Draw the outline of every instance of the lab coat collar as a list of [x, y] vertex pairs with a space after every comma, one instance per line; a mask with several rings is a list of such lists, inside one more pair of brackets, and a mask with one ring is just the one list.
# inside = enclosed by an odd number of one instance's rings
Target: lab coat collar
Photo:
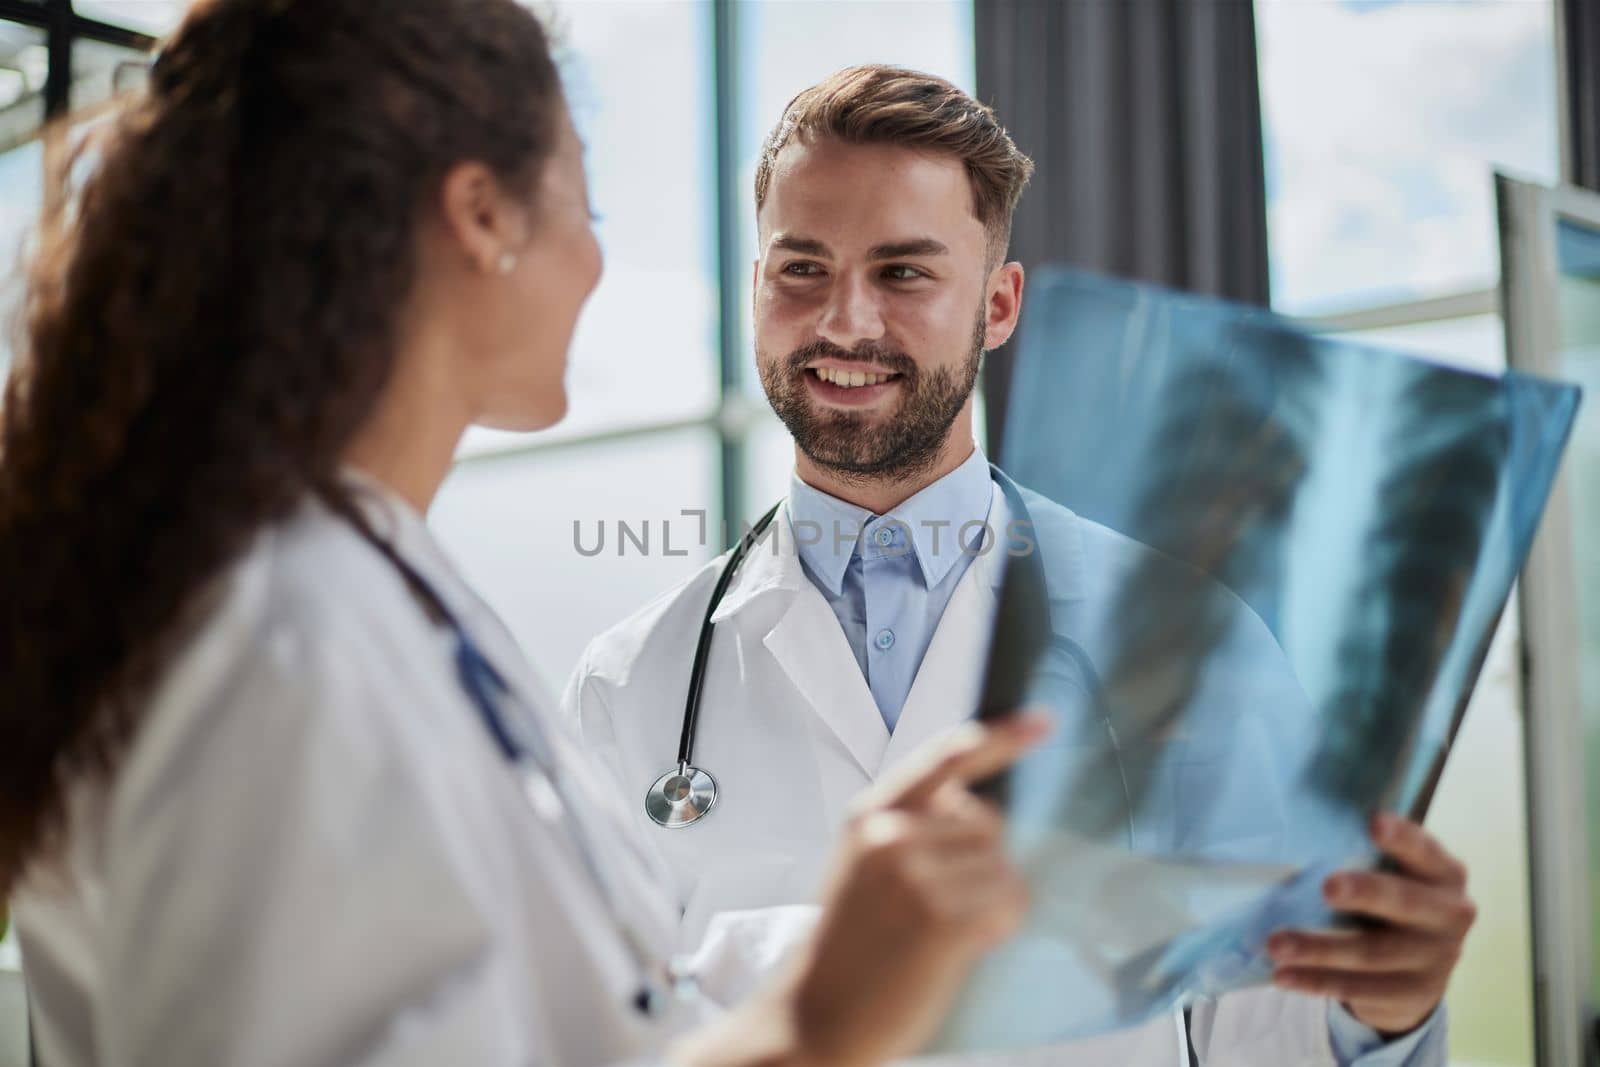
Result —
[[795, 687], [870, 779], [916, 745], [970, 716], [975, 706], [998, 592], [1009, 562], [1008, 543], [1028, 538], [1040, 544], [1051, 603], [1083, 599], [1084, 555], [1081, 522], [1075, 514], [1028, 490], [1018, 490], [1035, 528], [1011, 538], [1011, 517], [1002, 486], [1005, 475], [991, 467], [989, 513], [998, 538], [990, 551], [977, 553], [939, 623], [891, 738], [836, 617], [803, 568], [787, 501], [762, 539], [754, 546], [712, 617], [712, 622], [740, 624], [772, 654]]
[[351, 492], [351, 498], [374, 534], [391, 546], [408, 563], [454, 608], [458, 608], [464, 592], [470, 588], [429, 531], [424, 518], [412, 505], [392, 489], [374, 477], [354, 467], [346, 466], [340, 470], [340, 479]]
[[532, 670], [514, 636], [492, 608], [475, 591], [432, 534], [423, 515], [395, 491], [368, 474], [348, 466], [339, 472], [355, 503], [374, 534], [387, 543], [425, 581], [466, 628], [497, 669], [510, 680], [514, 688], [531, 702], [542, 702], [545, 691], [543, 683]]
[[[1079, 601], [1085, 597], [1085, 553], [1082, 520], [1068, 508], [1018, 485], [997, 467], [988, 468], [994, 483], [988, 515], [994, 537], [990, 549], [975, 554], [974, 569], [997, 594], [1013, 551], [1025, 551], [1031, 541], [1033, 552], [1041, 553], [1050, 600], [1065, 603]], [[716, 624], [736, 616], [750, 604], [772, 593], [793, 593], [811, 584], [802, 566], [791, 514], [791, 503], [785, 502], [762, 539], [752, 550], [711, 618]], [[1025, 502], [1032, 528], [1016, 526], [1003, 490], [1008, 483]]]
[[[785, 501], [764, 534], [751, 549], [711, 618], [712, 623], [720, 623], [738, 614], [753, 602], [769, 593], [778, 592], [793, 593], [808, 583], [800, 562], [789, 502]], [[725, 554], [715, 562], [719, 569], [727, 563]]]
[[1023, 526], [1004, 496], [999, 497], [991, 511], [990, 524], [997, 538], [994, 551], [979, 554], [978, 561], [988, 561], [984, 571], [996, 592], [1003, 581], [1005, 566], [1016, 560], [1014, 553], [1038, 553], [1043, 566], [1048, 594], [1052, 602], [1075, 602], [1084, 599], [1086, 584], [1083, 520], [1065, 506], [1019, 485], [997, 467], [990, 467], [998, 491], [1002, 493], [1008, 488], [1024, 502], [1031, 526]]

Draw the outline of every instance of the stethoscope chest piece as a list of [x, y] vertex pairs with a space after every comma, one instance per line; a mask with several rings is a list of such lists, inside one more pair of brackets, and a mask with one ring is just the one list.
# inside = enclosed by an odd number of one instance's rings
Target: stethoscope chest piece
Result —
[[646, 811], [652, 821], [665, 828], [676, 828], [691, 825], [701, 819], [713, 806], [717, 798], [717, 785], [714, 778], [707, 772], [687, 764], [681, 764], [659, 777], [651, 786], [646, 797]]

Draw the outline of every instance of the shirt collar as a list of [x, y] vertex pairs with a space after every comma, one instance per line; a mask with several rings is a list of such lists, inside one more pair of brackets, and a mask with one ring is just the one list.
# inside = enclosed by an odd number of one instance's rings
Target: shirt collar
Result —
[[851, 558], [914, 554], [928, 589], [942, 582], [966, 550], [963, 543], [994, 534], [968, 527], [965, 539], [959, 537], [965, 524], [987, 522], [993, 493], [988, 460], [977, 447], [961, 465], [882, 516], [839, 499], [804, 482], [797, 473], [792, 475], [788, 508], [795, 527], [797, 550], [810, 575], [834, 595], [839, 595]]

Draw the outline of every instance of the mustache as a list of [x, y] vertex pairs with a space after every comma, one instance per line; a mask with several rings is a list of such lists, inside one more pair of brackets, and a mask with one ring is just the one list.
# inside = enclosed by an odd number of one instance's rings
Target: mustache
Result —
[[914, 378], [919, 371], [916, 362], [901, 350], [874, 342], [864, 342], [848, 350], [825, 340], [819, 339], [793, 351], [787, 359], [788, 370], [797, 374], [803, 371], [807, 364], [817, 359], [830, 358], [843, 362], [853, 362], [876, 365], [897, 373], [908, 379]]

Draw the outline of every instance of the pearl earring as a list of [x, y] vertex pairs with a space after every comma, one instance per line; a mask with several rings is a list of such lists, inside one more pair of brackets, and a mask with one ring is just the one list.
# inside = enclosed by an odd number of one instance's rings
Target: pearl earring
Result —
[[502, 253], [497, 262], [497, 269], [501, 275], [508, 275], [512, 273], [517, 265], [517, 259], [516, 255], [508, 251]]

